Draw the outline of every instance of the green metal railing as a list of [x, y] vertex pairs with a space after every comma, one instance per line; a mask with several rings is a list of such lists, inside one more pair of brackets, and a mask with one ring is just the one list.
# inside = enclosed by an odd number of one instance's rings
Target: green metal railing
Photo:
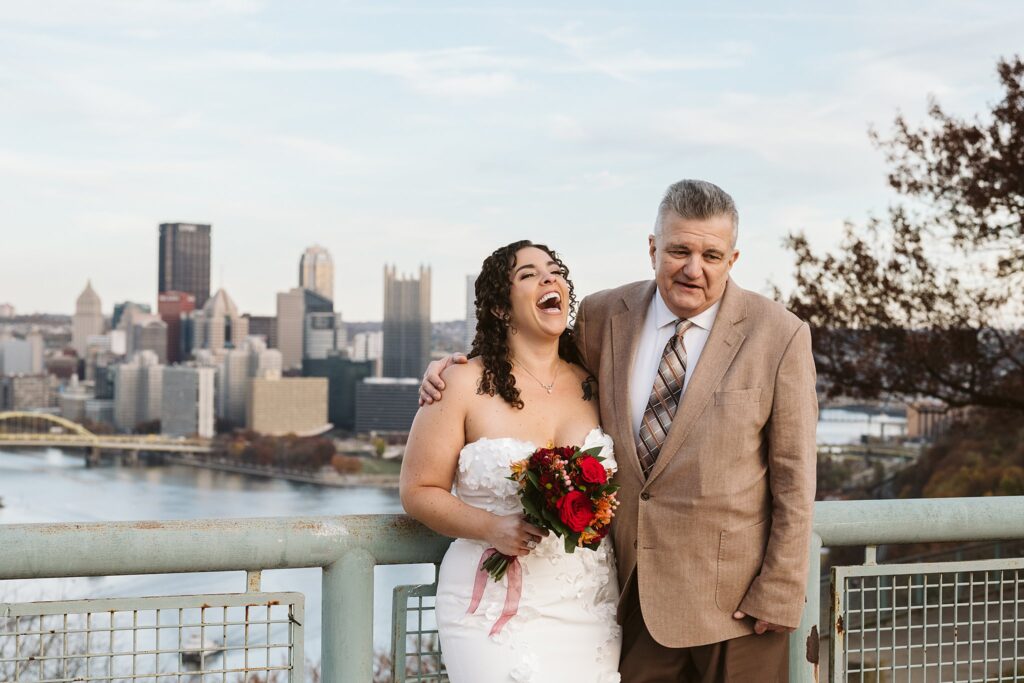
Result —
[[265, 680], [276, 674], [285, 674], [290, 682], [303, 683], [304, 645], [304, 597], [297, 593], [269, 593], [247, 592], [242, 594], [173, 596], [40, 602], [0, 605], [0, 681], [138, 681], [149, 682], [202, 680], [226, 683], [255, 675]]
[[[74, 524], [36, 524], [0, 526], [0, 580], [245, 570], [250, 574], [250, 588], [258, 588], [258, 572], [267, 569], [322, 567], [322, 652], [323, 680], [329, 683], [348, 682], [368, 683], [373, 678], [373, 572], [375, 565], [439, 563], [450, 541], [399, 514], [331, 517]], [[820, 550], [824, 546], [872, 546], [907, 543], [1024, 539], [1024, 497], [996, 498], [837, 502], [816, 503], [804, 621], [790, 639], [790, 681], [808, 683], [818, 679]], [[834, 618], [829, 631], [836, 632]]]

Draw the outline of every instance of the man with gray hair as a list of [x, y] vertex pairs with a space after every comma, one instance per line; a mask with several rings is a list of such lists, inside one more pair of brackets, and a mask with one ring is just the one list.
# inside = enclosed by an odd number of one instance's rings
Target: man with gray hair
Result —
[[[601, 422], [616, 444], [620, 503], [612, 530], [620, 585], [618, 619], [623, 628], [621, 671], [623, 683], [715, 683], [784, 682], [787, 677], [787, 634], [798, 625], [803, 608], [815, 483], [817, 404], [809, 327], [775, 302], [739, 287], [728, 275], [737, 259], [738, 212], [732, 198], [714, 183], [684, 179], [668, 188], [647, 245], [655, 278], [588, 295], [581, 302], [575, 324], [576, 342], [586, 367], [598, 378]], [[430, 365], [421, 390], [424, 402], [440, 397], [442, 362]]]

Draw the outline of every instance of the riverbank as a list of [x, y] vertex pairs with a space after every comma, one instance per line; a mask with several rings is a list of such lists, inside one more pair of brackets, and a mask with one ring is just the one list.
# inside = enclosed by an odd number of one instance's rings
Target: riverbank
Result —
[[330, 468], [324, 468], [317, 473], [304, 470], [284, 470], [279, 468], [245, 464], [219, 458], [197, 457], [189, 455], [169, 455], [164, 458], [165, 462], [185, 466], [246, 475], [338, 488], [363, 488], [367, 487], [397, 490], [399, 483], [399, 474], [397, 466], [393, 472], [366, 472], [341, 474]]

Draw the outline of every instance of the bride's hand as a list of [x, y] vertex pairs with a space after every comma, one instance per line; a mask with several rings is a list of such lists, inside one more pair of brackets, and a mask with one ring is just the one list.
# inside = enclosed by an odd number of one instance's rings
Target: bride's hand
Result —
[[453, 353], [439, 360], [431, 361], [426, 370], [419, 391], [419, 406], [432, 404], [435, 400], [440, 402], [445, 385], [441, 377], [442, 372], [452, 364], [463, 364], [468, 362], [466, 355], [459, 353]]
[[500, 553], [507, 556], [527, 556], [531, 551], [549, 532], [526, 522], [521, 514], [513, 514], [502, 516], [495, 516], [485, 540]]

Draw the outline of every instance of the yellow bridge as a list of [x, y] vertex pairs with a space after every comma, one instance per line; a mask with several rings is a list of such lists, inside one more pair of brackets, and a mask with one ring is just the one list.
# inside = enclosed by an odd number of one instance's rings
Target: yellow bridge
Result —
[[100, 453], [114, 451], [137, 453], [142, 452], [175, 453], [210, 453], [213, 449], [210, 441], [206, 439], [168, 437], [160, 435], [117, 435], [95, 434], [82, 425], [58, 416], [42, 413], [16, 411], [12, 412], [0, 412], [0, 447], [55, 447], [71, 449], [85, 449], [92, 458], [98, 458]]

